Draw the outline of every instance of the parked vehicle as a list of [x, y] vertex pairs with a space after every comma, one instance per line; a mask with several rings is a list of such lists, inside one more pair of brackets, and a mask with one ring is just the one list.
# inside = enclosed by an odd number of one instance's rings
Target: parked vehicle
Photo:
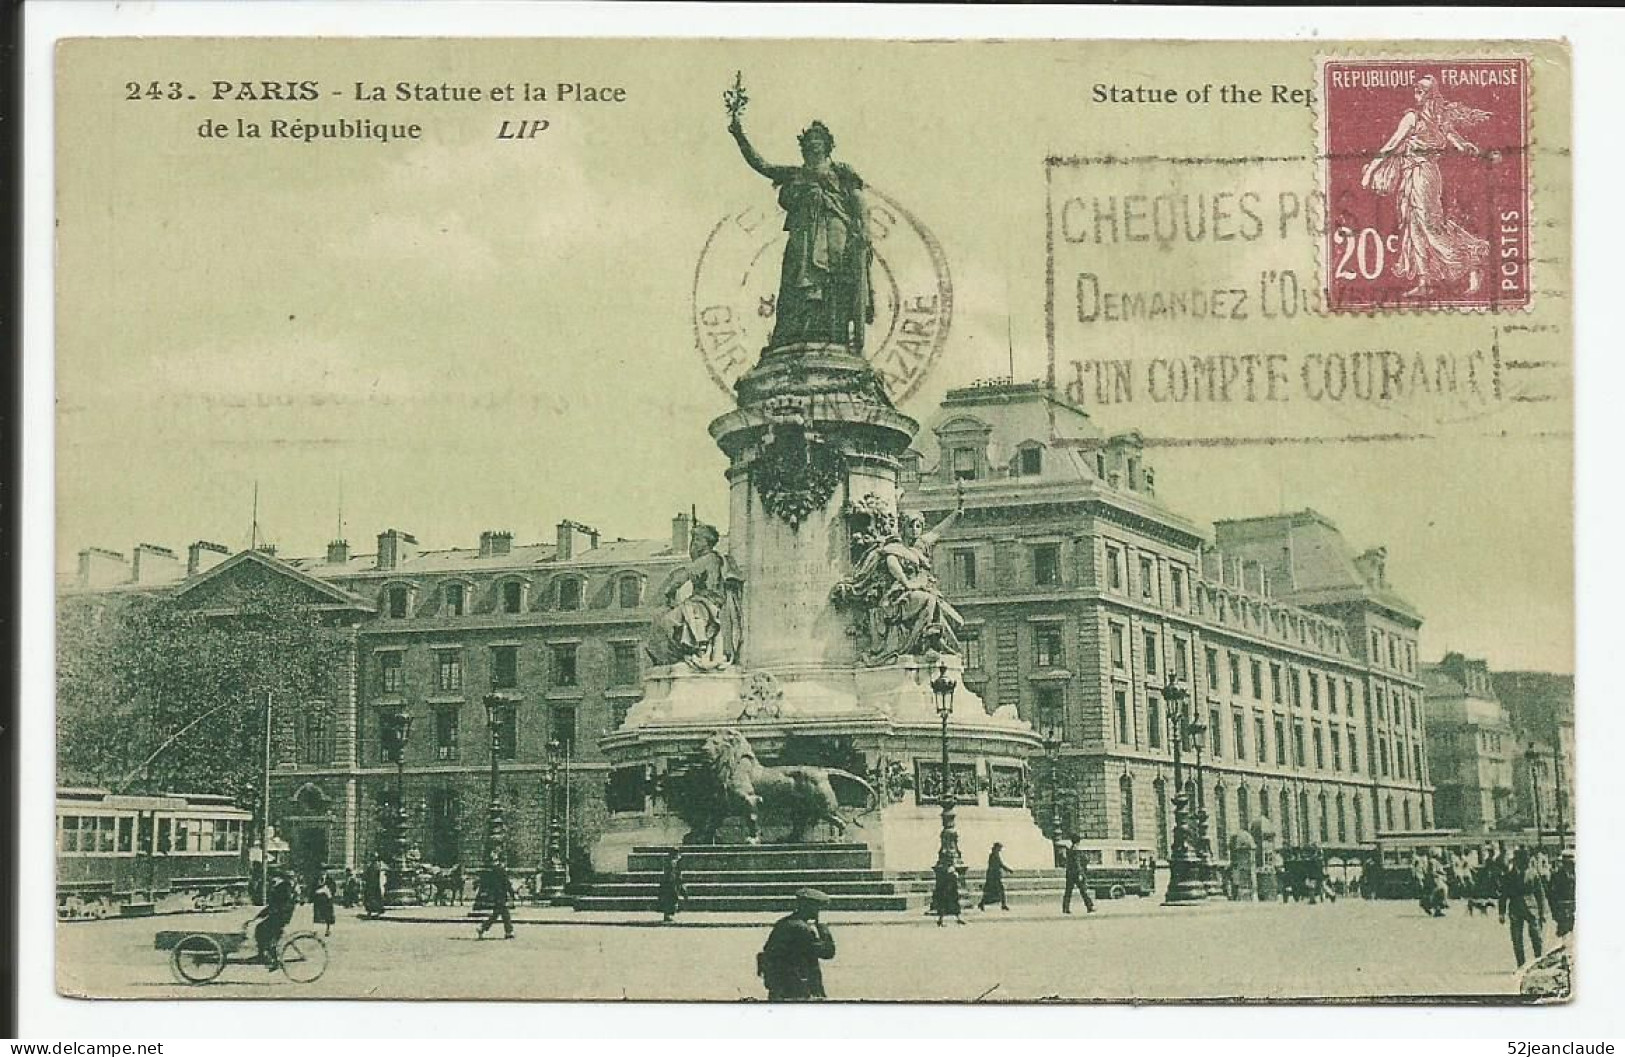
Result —
[[59, 788], [56, 807], [57, 902], [59, 919], [73, 919], [175, 912], [234, 906], [246, 901], [248, 891], [247, 848], [251, 842], [252, 816], [233, 805], [228, 797], [206, 794], [119, 795], [100, 789]]
[[1096, 898], [1117, 899], [1130, 895], [1149, 896], [1154, 890], [1156, 854], [1154, 847], [1133, 842], [1083, 839], [1079, 843], [1079, 849], [1088, 865], [1090, 886]]

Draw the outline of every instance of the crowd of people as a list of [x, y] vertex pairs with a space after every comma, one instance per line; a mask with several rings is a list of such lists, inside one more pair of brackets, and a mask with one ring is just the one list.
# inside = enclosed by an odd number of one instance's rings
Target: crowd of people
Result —
[[1575, 852], [1571, 849], [1562, 850], [1555, 862], [1544, 848], [1489, 846], [1479, 857], [1437, 849], [1417, 854], [1410, 865], [1422, 911], [1443, 918], [1452, 902], [1462, 902], [1469, 917], [1475, 914], [1487, 917], [1493, 906], [1500, 923], [1508, 926], [1514, 957], [1520, 969], [1527, 960], [1526, 951], [1538, 959], [1543, 953], [1547, 919], [1551, 920], [1559, 943], [1568, 943], [1575, 921]]

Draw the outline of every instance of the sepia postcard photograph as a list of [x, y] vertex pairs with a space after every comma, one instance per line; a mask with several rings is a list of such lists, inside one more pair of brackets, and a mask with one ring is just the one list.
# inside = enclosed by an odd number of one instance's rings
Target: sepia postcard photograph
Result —
[[69, 36], [51, 54], [55, 173], [55, 989], [68, 999], [495, 999], [524, 1001], [1070, 1003], [1565, 1003], [1587, 986], [1577, 978], [1576, 797], [1571, 50], [1563, 40], [841, 40], [838, 19], [823, 39]]

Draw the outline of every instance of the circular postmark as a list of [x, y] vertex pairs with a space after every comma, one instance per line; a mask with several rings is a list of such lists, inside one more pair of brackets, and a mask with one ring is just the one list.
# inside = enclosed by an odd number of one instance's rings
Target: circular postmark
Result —
[[[934, 365], [946, 341], [952, 316], [953, 290], [946, 258], [934, 236], [915, 216], [887, 194], [871, 187], [865, 189], [868, 227], [874, 253], [871, 271], [875, 318], [866, 331], [863, 355], [881, 378], [890, 399], [897, 404], [913, 393]], [[781, 263], [787, 238], [779, 209], [763, 205], [747, 207], [724, 216], [710, 231], [695, 269], [692, 305], [695, 345], [712, 379], [733, 400], [735, 381], [755, 364], [773, 331]]]

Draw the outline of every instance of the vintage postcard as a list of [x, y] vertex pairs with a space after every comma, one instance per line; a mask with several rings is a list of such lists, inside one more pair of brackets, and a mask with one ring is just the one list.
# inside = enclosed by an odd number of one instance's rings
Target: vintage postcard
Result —
[[74, 998], [446, 998], [704, 1001], [1562, 1001], [1574, 993], [1575, 944], [1570, 51], [1562, 42], [84, 38], [56, 47], [56, 986]]

